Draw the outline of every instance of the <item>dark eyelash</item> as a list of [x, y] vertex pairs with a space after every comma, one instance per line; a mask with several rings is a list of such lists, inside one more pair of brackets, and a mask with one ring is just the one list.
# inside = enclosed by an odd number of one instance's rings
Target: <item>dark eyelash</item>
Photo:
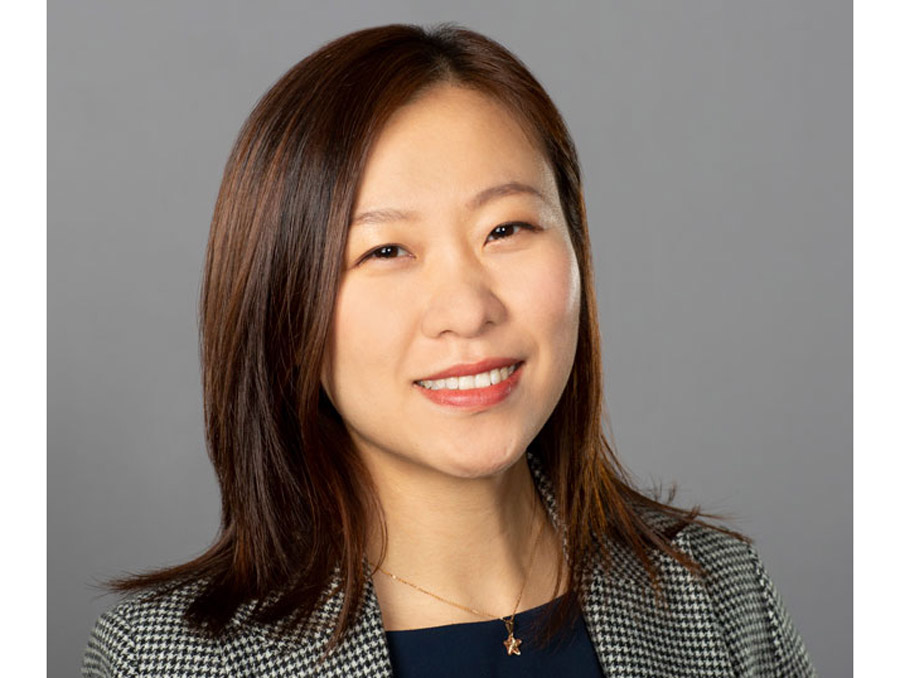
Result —
[[[510, 228], [518, 226], [523, 228], [527, 230], [533, 231], [537, 230], [536, 227], [526, 222], [520, 222], [509, 222], [501, 224], [492, 229], [491, 234], [498, 229], [503, 228]], [[504, 239], [510, 236], [505, 236], [500, 239]]]
[[397, 258], [395, 257], [384, 257], [376, 256], [378, 252], [391, 248], [398, 249], [403, 249], [402, 246], [395, 244], [386, 244], [378, 246], [362, 257], [361, 262], [370, 259], [386, 259]]

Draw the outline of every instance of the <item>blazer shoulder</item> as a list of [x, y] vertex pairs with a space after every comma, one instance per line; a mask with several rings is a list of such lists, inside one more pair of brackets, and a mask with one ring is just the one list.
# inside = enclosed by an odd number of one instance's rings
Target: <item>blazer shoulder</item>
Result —
[[785, 605], [762, 561], [756, 548], [750, 543], [703, 525], [692, 523], [683, 529], [675, 538], [675, 544], [684, 549], [704, 570], [701, 581], [710, 599], [735, 663], [751, 674], [751, 667], [764, 667], [763, 675], [794, 676], [815, 676], [814, 671], [805, 647], [788, 613]]
[[190, 627], [185, 618], [185, 612], [200, 590], [200, 582], [192, 582], [169, 590], [155, 589], [129, 595], [100, 616], [93, 627], [83, 656], [82, 676], [86, 678], [114, 678], [146, 675], [185, 676], [223, 676], [219, 645], [216, 640]]

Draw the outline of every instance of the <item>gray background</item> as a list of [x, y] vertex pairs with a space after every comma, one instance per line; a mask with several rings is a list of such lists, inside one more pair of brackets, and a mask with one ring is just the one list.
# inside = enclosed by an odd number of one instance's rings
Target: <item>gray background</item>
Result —
[[232, 141], [255, 101], [287, 68], [326, 41], [357, 28], [393, 22], [457, 21], [501, 41], [523, 58], [554, 98], [569, 124], [581, 155], [593, 243], [610, 412], [618, 451], [643, 484], [678, 481], [681, 501], [736, 514], [735, 526], [753, 536], [823, 677], [851, 675], [851, 4], [832, 0], [726, 2], [675, 0], [565, 3], [461, 2], [344, 2], [338, 7], [306, 2], [51, 2], [49, 6], [48, 555], [49, 676], [73, 675], [94, 618], [115, 600], [91, 587], [106, 576], [182, 561], [204, 550], [218, 527], [218, 493], [204, 450], [196, 335], [196, 310], [205, 239], [219, 180]]

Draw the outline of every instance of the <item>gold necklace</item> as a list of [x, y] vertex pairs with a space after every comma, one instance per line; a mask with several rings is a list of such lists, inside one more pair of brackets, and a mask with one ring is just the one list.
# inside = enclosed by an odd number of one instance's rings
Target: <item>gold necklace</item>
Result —
[[533, 567], [538, 544], [544, 527], [544, 521], [542, 521], [533, 546], [524, 582], [515, 602], [513, 613], [507, 617], [489, 614], [468, 606], [455, 602], [423, 588], [386, 570], [380, 566], [376, 568], [397, 582], [404, 584], [422, 593], [430, 596], [444, 603], [479, 616], [489, 619], [498, 619], [503, 621], [509, 636], [503, 643], [508, 655], [521, 655], [520, 648], [522, 641], [514, 636], [514, 622], [517, 611]]

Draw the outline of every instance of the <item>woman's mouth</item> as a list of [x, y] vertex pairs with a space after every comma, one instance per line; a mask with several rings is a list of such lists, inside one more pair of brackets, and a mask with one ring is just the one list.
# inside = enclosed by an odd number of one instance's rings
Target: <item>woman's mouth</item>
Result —
[[414, 383], [420, 393], [434, 403], [439, 405], [470, 410], [481, 410], [498, 404], [506, 399], [515, 389], [520, 380], [524, 361], [476, 374], [432, 380], [421, 380]]
[[485, 388], [505, 381], [515, 372], [523, 362], [519, 362], [511, 365], [482, 372], [477, 374], [433, 380], [421, 380], [413, 383], [430, 390], [456, 390], [460, 391]]

